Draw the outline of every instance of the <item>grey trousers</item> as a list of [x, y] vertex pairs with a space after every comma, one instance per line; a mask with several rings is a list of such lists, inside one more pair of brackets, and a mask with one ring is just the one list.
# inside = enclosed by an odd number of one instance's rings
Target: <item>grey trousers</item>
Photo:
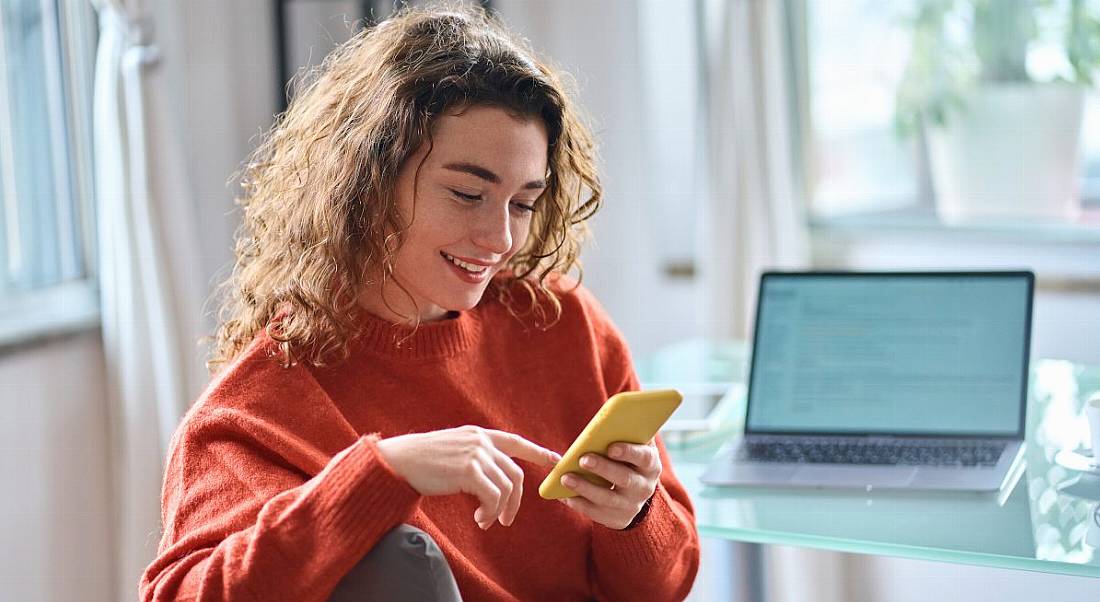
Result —
[[403, 524], [388, 532], [337, 585], [328, 602], [363, 602], [381, 600], [397, 600], [415, 602], [461, 602], [461, 597], [450, 567], [435, 541], [426, 532], [407, 524]]

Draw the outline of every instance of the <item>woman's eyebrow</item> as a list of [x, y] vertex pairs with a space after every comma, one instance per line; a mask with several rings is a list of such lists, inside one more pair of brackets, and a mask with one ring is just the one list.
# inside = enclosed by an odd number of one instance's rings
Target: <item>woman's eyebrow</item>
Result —
[[[499, 184], [503, 181], [499, 176], [490, 170], [482, 166], [466, 162], [453, 162], [441, 166], [445, 169], [470, 174], [492, 183]], [[546, 188], [545, 180], [539, 179], [524, 184], [523, 189], [542, 189]]]

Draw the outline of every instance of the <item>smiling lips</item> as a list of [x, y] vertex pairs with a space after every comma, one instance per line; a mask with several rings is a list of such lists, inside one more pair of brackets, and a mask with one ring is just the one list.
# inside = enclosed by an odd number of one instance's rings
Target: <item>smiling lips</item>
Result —
[[485, 265], [468, 262], [450, 255], [441, 251], [441, 255], [452, 263], [471, 275], [482, 275], [488, 271], [489, 266]]

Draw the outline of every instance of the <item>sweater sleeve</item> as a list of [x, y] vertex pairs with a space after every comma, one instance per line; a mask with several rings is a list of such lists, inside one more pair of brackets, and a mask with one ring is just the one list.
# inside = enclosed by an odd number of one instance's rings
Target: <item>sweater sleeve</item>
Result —
[[[616, 530], [597, 524], [592, 527], [592, 554], [594, 589], [600, 599], [613, 600], [651, 599], [656, 600], [680, 600], [687, 596], [694, 582], [700, 563], [700, 547], [693, 506], [684, 487], [676, 477], [664, 444], [659, 435], [656, 440], [663, 469], [647, 514], [632, 529]], [[625, 339], [592, 296], [580, 287], [580, 293], [597, 348], [597, 356], [608, 396], [621, 392], [639, 390], [640, 386]]]
[[377, 448], [378, 435], [355, 436], [342, 433], [351, 442], [330, 457], [300, 434], [255, 414], [223, 409], [186, 418], [173, 440], [164, 482], [162, 507], [165, 532], [156, 558], [141, 577], [140, 590], [142, 600], [325, 600], [344, 575], [390, 530], [408, 519], [418, 504], [420, 495], [386, 465]]

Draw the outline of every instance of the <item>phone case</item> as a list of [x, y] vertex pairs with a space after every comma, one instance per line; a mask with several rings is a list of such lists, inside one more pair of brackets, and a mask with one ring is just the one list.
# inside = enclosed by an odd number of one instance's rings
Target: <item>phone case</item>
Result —
[[597, 453], [606, 456], [609, 445], [616, 442], [644, 444], [652, 439], [682, 401], [682, 396], [676, 389], [618, 393], [610, 398], [590, 421], [539, 487], [539, 495], [546, 499], [557, 499], [577, 496], [573, 492], [561, 485], [560, 478], [567, 473], [576, 472], [591, 482], [604, 487], [611, 486], [606, 480], [580, 467], [579, 460], [585, 453]]

